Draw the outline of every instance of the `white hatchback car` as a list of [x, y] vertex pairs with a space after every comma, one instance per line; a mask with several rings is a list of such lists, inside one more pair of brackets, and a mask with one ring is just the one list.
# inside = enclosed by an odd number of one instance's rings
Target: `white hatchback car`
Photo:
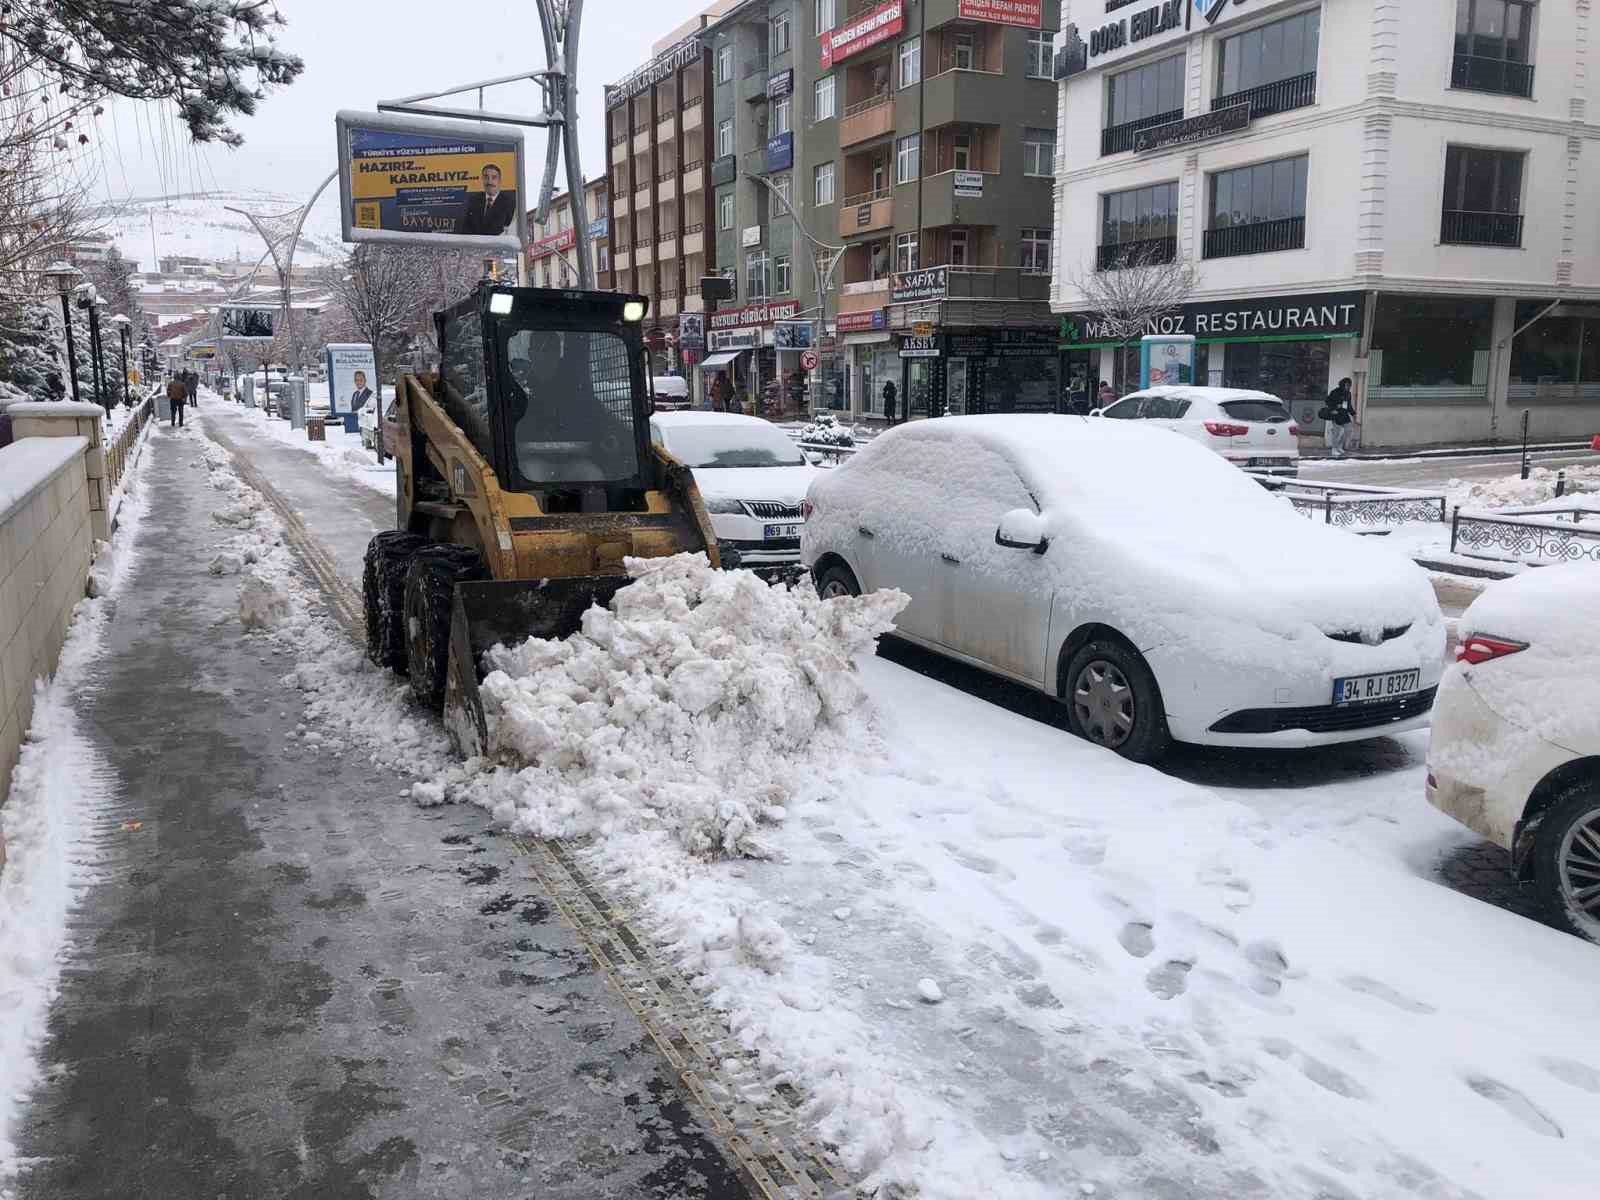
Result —
[[698, 411], [657, 412], [651, 419], [651, 439], [692, 471], [722, 548], [738, 551], [740, 565], [760, 571], [794, 566], [799, 560], [802, 502], [812, 481], [821, 473], [783, 431], [766, 420], [738, 414]]
[[1427, 799], [1436, 807], [1509, 852], [1517, 877], [1534, 883], [1548, 909], [1579, 934], [1600, 942], [1600, 563], [1544, 567], [1492, 585], [1460, 618], [1457, 665], [1446, 674], [1438, 697], [1428, 758]]
[[895, 427], [811, 485], [801, 557], [825, 597], [894, 586], [911, 595], [896, 630], [911, 641], [1045, 691], [1063, 701], [1074, 732], [1137, 761], [1157, 759], [1170, 740], [1230, 746], [1299, 747], [1366, 738], [1425, 725], [1442, 667], [1446, 631], [1429, 579], [1404, 556], [1353, 534], [1308, 522], [1250, 478], [1189, 441], [1133, 423], [1044, 415], [947, 417]]
[[1299, 471], [1298, 427], [1292, 422], [1288, 406], [1279, 398], [1260, 391], [1199, 386], [1175, 385], [1151, 388], [1131, 394], [1092, 414], [1111, 419], [1139, 420], [1173, 430], [1209, 448], [1237, 466], [1264, 471], [1271, 474], [1297, 476]]

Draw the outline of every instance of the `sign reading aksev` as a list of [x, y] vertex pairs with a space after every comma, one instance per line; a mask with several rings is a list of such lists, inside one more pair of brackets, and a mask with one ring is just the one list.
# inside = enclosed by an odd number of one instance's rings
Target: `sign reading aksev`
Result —
[[523, 143], [520, 134], [476, 123], [397, 117], [385, 114], [339, 113], [337, 122], [344, 240], [349, 241], [419, 242], [486, 250], [517, 250], [525, 240], [525, 215], [520, 201], [523, 193]]
[[1042, 28], [1042, 0], [958, 0], [958, 15], [961, 19], [1036, 29]]
[[902, 0], [893, 0], [865, 14], [858, 19], [821, 35], [821, 66], [824, 71], [837, 62], [871, 48], [895, 36], [903, 30], [904, 6]]

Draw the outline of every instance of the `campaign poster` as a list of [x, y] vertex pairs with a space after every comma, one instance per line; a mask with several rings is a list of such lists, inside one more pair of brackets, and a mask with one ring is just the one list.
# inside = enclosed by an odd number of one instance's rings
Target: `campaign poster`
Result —
[[340, 113], [337, 119], [344, 240], [353, 242], [372, 241], [428, 244], [443, 247], [517, 251], [526, 241], [525, 188], [522, 137], [504, 128], [466, 122], [396, 117], [385, 114]]
[[369, 344], [328, 344], [327, 349], [327, 374], [330, 392], [330, 415], [360, 414], [368, 406], [377, 406], [380, 393], [380, 382], [377, 376], [373, 347]]

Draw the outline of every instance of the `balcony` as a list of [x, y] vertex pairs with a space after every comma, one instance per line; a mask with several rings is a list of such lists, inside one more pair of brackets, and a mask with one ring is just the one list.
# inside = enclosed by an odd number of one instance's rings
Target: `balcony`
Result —
[[1451, 84], [1452, 89], [1469, 90], [1531, 99], [1535, 68], [1530, 64], [1479, 56], [1457, 54], [1453, 57]]
[[767, 60], [761, 59], [745, 64], [740, 91], [741, 98], [748, 102], [764, 101], [766, 97], [767, 79]]
[[642, 211], [649, 208], [652, 203], [651, 188], [647, 185], [633, 192], [633, 207], [635, 211]]
[[685, 257], [704, 253], [705, 241], [703, 224], [685, 226], [682, 242], [682, 251]]
[[891, 94], [875, 96], [847, 107], [839, 125], [839, 144], [842, 149], [859, 143], [893, 134], [895, 130], [895, 104]]
[[627, 193], [618, 190], [613, 192], [614, 214], [618, 218], [628, 216], [631, 211], [631, 199]]
[[871, 192], [845, 198], [839, 208], [839, 236], [845, 238], [890, 228], [894, 225], [894, 204], [892, 191], [886, 188], [878, 192]]
[[657, 121], [655, 131], [657, 143], [667, 143], [674, 139], [676, 132], [676, 113], [668, 112]]
[[704, 300], [696, 290], [682, 297], [681, 312], [695, 313], [704, 311]]
[[613, 139], [611, 147], [611, 161], [613, 165], [623, 165], [628, 159], [628, 139], [625, 135], [621, 137]]
[[890, 292], [890, 281], [887, 276], [881, 279], [842, 283], [837, 311], [841, 313], [869, 311], [880, 308], [887, 304]]
[[704, 120], [703, 96], [688, 96], [683, 99], [682, 126], [684, 133], [702, 127]]
[[1136, 135], [1143, 130], [1183, 119], [1183, 110], [1179, 109], [1102, 129], [1101, 156], [1134, 150]]
[[1209, 259], [1275, 252], [1303, 248], [1305, 244], [1305, 218], [1302, 216], [1239, 224], [1205, 230], [1203, 245], [1203, 257]]
[[704, 174], [702, 162], [698, 160], [685, 166], [681, 178], [682, 193], [686, 197], [702, 190], [704, 186]]
[[679, 298], [675, 295], [670, 295], [663, 293], [657, 300], [654, 306], [656, 317], [672, 317], [678, 315], [680, 309]]
[[999, 119], [1000, 114], [1011, 110], [1015, 105], [1007, 95], [1005, 77], [998, 71], [952, 68], [925, 79], [925, 99], [924, 128], [931, 129], [950, 124]]
[[983, 186], [981, 196], [956, 196], [955, 189], [956, 171], [947, 171], [925, 177], [922, 183], [921, 224], [925, 228], [959, 225], [985, 227], [1016, 223], [1018, 211], [1045, 214], [1046, 224], [1052, 208], [1053, 179], [1047, 177], [1031, 176], [1003, 176], [990, 172], [982, 172]]
[[656, 249], [658, 259], [664, 262], [677, 257], [679, 248], [677, 235], [673, 234], [658, 239]]
[[647, 124], [643, 126], [635, 128], [632, 140], [632, 149], [635, 155], [645, 154], [649, 151], [651, 144], [651, 126]]
[[675, 199], [677, 195], [677, 185], [678, 173], [676, 167], [673, 170], [661, 173], [657, 180], [657, 200], [664, 203]]
[[1316, 73], [1312, 72], [1217, 97], [1213, 101], [1211, 107], [1214, 112], [1243, 103], [1249, 103], [1252, 120], [1314, 104], [1316, 97]]
[[1013, 267], [980, 266], [974, 267], [948, 266], [946, 299], [982, 299], [1048, 301], [1050, 292], [1050, 276]]
[[1177, 236], [1133, 240], [1101, 245], [1097, 248], [1096, 271], [1118, 270], [1131, 266], [1147, 266], [1170, 263], [1176, 260]]
[[1442, 214], [1440, 241], [1444, 244], [1521, 248], [1522, 242], [1523, 216], [1518, 214], [1483, 212], [1446, 209]]
[[625, 272], [630, 270], [632, 266], [632, 256], [630, 251], [619, 246], [613, 252], [613, 269], [617, 272]]
[[635, 243], [634, 250], [637, 264], [641, 267], [651, 265], [654, 261], [654, 253], [655, 247], [653, 242], [646, 240]]

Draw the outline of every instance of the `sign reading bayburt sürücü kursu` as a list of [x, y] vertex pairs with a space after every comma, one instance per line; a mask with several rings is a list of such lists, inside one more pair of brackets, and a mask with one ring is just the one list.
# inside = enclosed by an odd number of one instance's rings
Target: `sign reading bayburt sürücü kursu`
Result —
[[[1257, 340], [1321, 340], [1361, 336], [1366, 293], [1351, 291], [1201, 302], [1183, 305], [1148, 321], [1145, 334], [1190, 334], [1200, 343]], [[1065, 313], [1060, 326], [1060, 349], [1078, 349], [1118, 345], [1118, 339], [1098, 312]]]

